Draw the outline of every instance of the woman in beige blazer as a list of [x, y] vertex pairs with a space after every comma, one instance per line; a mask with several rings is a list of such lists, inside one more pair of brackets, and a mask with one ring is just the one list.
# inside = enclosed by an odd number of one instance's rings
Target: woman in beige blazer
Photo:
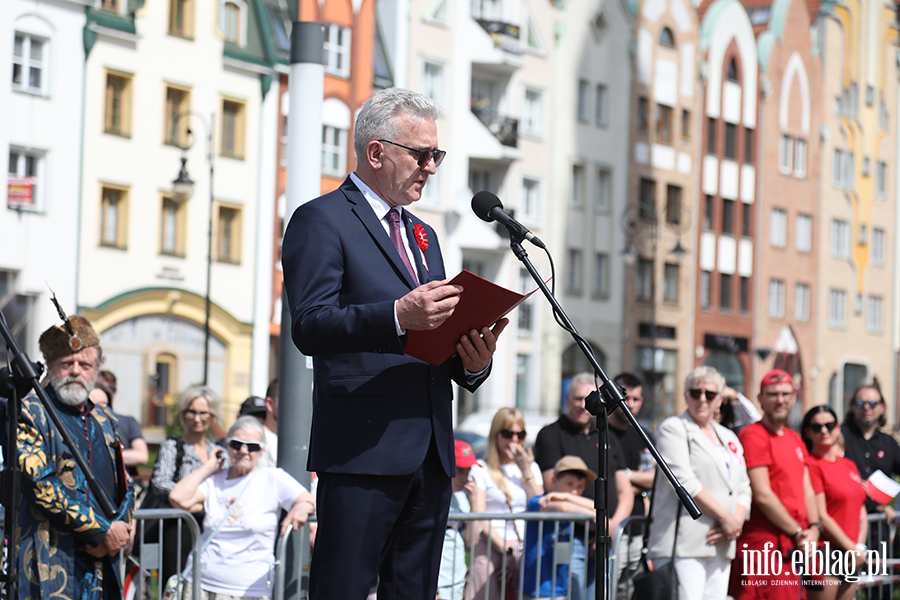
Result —
[[[693, 370], [685, 381], [685, 397], [688, 409], [681, 415], [668, 418], [657, 428], [656, 439], [658, 449], [688, 493], [692, 496], [704, 514], [694, 522], [682, 507], [675, 547], [675, 566], [679, 581], [679, 600], [725, 600], [727, 593], [731, 561], [735, 554], [736, 540], [747, 517], [751, 501], [751, 490], [744, 459], [742, 446], [733, 432], [715, 422], [713, 416], [722, 400], [722, 392], [726, 386], [724, 378], [715, 368], [704, 366]], [[679, 502], [671, 485], [664, 479], [657, 482], [653, 500], [649, 555], [658, 567], [671, 560], [675, 531], [675, 518]]]

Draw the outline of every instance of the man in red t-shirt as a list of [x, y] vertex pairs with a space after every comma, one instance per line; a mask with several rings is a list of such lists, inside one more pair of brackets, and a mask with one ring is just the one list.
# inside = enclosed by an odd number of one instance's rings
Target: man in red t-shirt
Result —
[[799, 435], [785, 426], [796, 399], [792, 378], [786, 371], [772, 370], [761, 380], [759, 401], [763, 414], [762, 420], [746, 427], [740, 435], [753, 495], [749, 518], [737, 543], [737, 555], [732, 563], [729, 594], [737, 600], [770, 599], [797, 600], [800, 596], [802, 562], [795, 566], [793, 559], [802, 555], [794, 550], [803, 551], [808, 541], [810, 549], [814, 548], [821, 532], [814, 494], [807, 466], [807, 450]]

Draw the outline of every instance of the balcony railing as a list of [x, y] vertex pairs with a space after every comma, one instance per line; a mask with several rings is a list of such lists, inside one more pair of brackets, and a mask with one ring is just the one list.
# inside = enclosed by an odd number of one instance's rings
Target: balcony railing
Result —
[[475, 115], [504, 146], [515, 148], [517, 147], [518, 131], [518, 119], [508, 117], [500, 115], [496, 112], [478, 108], [477, 105], [472, 107], [472, 111]]

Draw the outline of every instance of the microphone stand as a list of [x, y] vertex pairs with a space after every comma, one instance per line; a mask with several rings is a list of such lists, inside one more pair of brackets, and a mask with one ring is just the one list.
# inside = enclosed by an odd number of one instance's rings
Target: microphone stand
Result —
[[90, 491], [107, 517], [113, 519], [117, 510], [105, 489], [100, 486], [85, 457], [79, 450], [70, 432], [61, 419], [58, 412], [38, 379], [44, 367], [30, 361], [28, 356], [19, 347], [8, 326], [4, 315], [0, 311], [0, 332], [11, 355], [10, 368], [0, 369], [0, 396], [6, 396], [8, 401], [6, 406], [7, 432], [6, 446], [4, 450], [5, 464], [0, 477], [0, 498], [5, 509], [3, 543], [5, 547], [6, 572], [0, 575], [0, 581], [4, 582], [8, 592], [6, 598], [17, 600], [18, 596], [16, 569], [16, 554], [19, 549], [12, 543], [16, 538], [17, 520], [17, 509], [20, 498], [20, 484], [21, 472], [19, 468], [17, 441], [19, 415], [21, 408], [20, 399], [26, 395], [29, 389], [33, 389], [85, 477]]
[[596, 417], [599, 434], [598, 452], [599, 456], [599, 474], [594, 483], [597, 533], [597, 550], [595, 556], [596, 578], [595, 600], [606, 600], [608, 580], [608, 557], [611, 541], [607, 524], [608, 500], [608, 417], [617, 407], [621, 409], [641, 438], [645, 446], [657, 462], [659, 468], [670, 482], [688, 513], [696, 521], [702, 514], [694, 500], [681, 484], [626, 404], [623, 390], [608, 377], [599, 364], [590, 347], [578, 333], [574, 326], [530, 260], [522, 244], [524, 237], [510, 227], [510, 247], [517, 258], [526, 268], [542, 292], [593, 368], [596, 377], [602, 382], [598, 389], [593, 391], [586, 400], [586, 409]]

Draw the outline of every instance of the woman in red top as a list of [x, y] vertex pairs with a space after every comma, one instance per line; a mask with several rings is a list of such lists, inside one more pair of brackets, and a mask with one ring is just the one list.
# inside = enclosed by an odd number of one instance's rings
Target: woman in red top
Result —
[[[815, 492], [818, 511], [824, 537], [820, 539], [819, 546], [823, 549], [825, 540], [830, 542], [830, 554], [839, 549], [845, 559], [843, 568], [845, 572], [847, 561], [855, 561], [857, 570], [864, 565], [866, 548], [864, 544], [867, 534], [867, 515], [864, 504], [866, 496], [863, 482], [855, 463], [843, 456], [843, 449], [839, 422], [833, 410], [827, 406], [816, 406], [807, 412], [802, 422], [801, 435], [810, 453], [809, 474]], [[858, 584], [847, 581], [845, 577], [824, 577], [824, 588], [820, 591], [806, 590], [814, 600], [848, 600], [854, 597]]]

